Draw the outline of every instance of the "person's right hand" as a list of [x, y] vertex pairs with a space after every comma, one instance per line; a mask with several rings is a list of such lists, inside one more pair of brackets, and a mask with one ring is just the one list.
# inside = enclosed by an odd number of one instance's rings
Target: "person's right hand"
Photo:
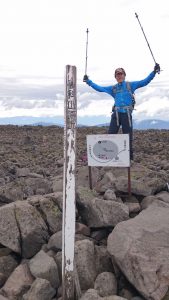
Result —
[[89, 79], [87, 75], [85, 74], [83, 78], [83, 82], [87, 82], [88, 78]]

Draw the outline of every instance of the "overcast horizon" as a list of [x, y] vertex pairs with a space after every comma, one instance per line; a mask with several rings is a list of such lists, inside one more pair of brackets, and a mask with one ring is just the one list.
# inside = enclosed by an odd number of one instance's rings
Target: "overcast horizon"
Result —
[[160, 64], [162, 70], [149, 85], [136, 91], [136, 109], [133, 114], [133, 118], [138, 120], [155, 119], [168, 120], [169, 110], [169, 65], [168, 54], [169, 47], [166, 41], [165, 29], [169, 27], [169, 15], [166, 0], [159, 3], [153, 1], [137, 0], [126, 0], [114, 1], [108, 0], [104, 2], [94, 0], [80, 1], [74, 0], [70, 2], [65, 0], [61, 3], [55, 0], [48, 1], [44, 0], [7, 0], [0, 2], [0, 36], [2, 45], [0, 49], [0, 107], [1, 117], [29, 116], [44, 117], [63, 116], [64, 110], [64, 82], [65, 66], [68, 64], [77, 66], [77, 93], [78, 117], [99, 117], [106, 122], [111, 116], [111, 110], [113, 103], [113, 98], [103, 93], [96, 92], [82, 81], [85, 67], [86, 28], [89, 28], [88, 61], [88, 75], [95, 82], [101, 85], [108, 85], [115, 84], [114, 71], [115, 67], [124, 67], [127, 73], [126, 80], [131, 81], [144, 79], [154, 69], [154, 62], [134, 13], [137, 12], [157, 62]]

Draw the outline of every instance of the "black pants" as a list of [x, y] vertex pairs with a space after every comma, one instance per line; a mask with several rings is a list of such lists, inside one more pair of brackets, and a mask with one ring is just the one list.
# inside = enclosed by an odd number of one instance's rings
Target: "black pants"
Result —
[[[119, 122], [119, 126], [117, 123], [116, 112], [113, 112], [112, 115], [110, 124], [108, 132], [108, 134], [117, 134], [119, 130], [120, 126], [122, 126], [122, 132], [125, 134], [129, 134], [130, 153], [130, 159], [133, 160], [133, 149], [132, 145], [133, 139], [133, 131], [132, 120], [132, 116], [130, 113], [130, 123], [129, 122], [129, 118], [127, 113], [124, 113], [118, 112]], [[131, 123], [131, 125], [129, 124]]]

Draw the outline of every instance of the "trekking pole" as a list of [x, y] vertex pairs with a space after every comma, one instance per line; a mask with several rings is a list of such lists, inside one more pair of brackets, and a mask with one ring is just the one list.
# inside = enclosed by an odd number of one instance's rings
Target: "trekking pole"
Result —
[[87, 32], [86, 46], [86, 57], [85, 70], [85, 75], [87, 75], [87, 65], [88, 51], [88, 35], [89, 31], [87, 27], [86, 34]]
[[152, 56], [155, 63], [156, 65], [156, 61], [153, 54], [147, 39], [142, 26], [138, 17], [138, 15], [136, 12], [135, 15], [138, 21], [140, 26], [143, 33], [148, 46]]

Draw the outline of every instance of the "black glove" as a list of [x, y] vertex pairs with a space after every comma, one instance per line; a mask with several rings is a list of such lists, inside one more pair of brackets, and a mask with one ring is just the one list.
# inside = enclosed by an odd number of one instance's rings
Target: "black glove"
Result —
[[84, 75], [83, 80], [83, 82], [85, 82], [89, 79], [87, 75]]
[[160, 73], [160, 66], [157, 62], [154, 67], [154, 72], [156, 73]]

